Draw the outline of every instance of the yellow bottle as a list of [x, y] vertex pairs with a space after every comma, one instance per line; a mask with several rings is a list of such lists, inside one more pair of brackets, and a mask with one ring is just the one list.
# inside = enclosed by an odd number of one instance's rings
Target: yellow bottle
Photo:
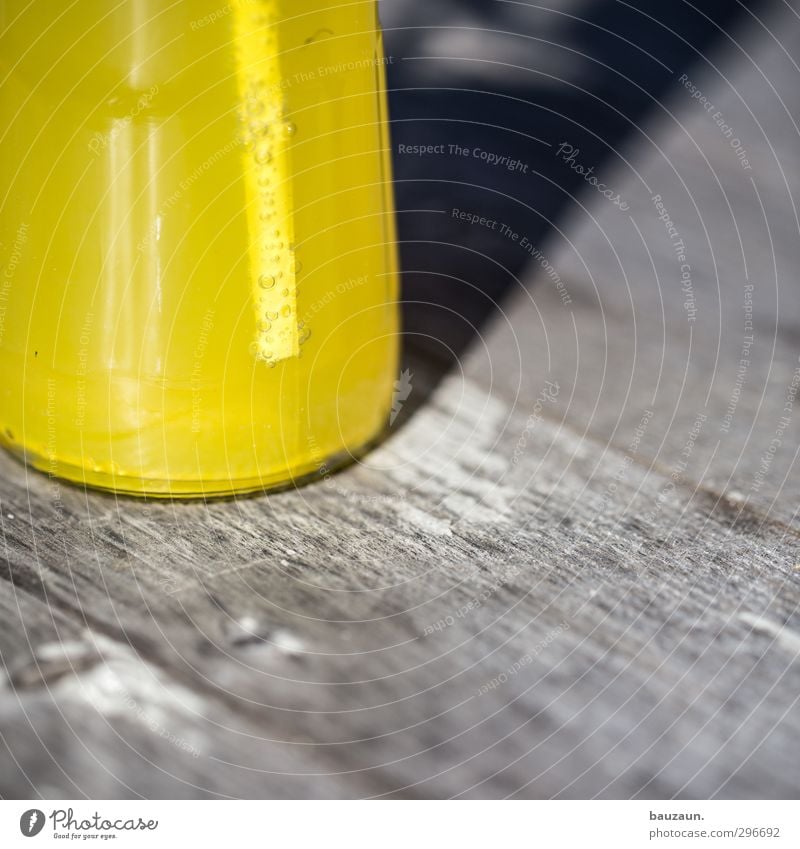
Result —
[[43, 471], [89, 485], [137, 495], [203, 497], [280, 486], [329, 469], [376, 438], [388, 415], [397, 365], [398, 332], [397, 285], [382, 47], [374, 0], [335, 7], [321, 0], [197, 0], [128, 0], [110, 5], [84, 0], [58, 6], [44, 0], [2, 0], [0, 15], [0, 439]]

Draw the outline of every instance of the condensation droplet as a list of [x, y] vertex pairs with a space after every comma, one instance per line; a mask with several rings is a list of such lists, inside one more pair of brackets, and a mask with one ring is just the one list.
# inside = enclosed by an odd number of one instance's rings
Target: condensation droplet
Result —
[[280, 312], [283, 317], [287, 317], [291, 314], [291, 310], [289, 306], [287, 304], [283, 305]]
[[289, 121], [284, 124], [284, 133], [287, 137], [291, 137], [295, 135], [297, 131], [297, 127], [293, 122]]
[[260, 351], [260, 345], [256, 342], [252, 342], [249, 347], [249, 351], [252, 356], [257, 357]]

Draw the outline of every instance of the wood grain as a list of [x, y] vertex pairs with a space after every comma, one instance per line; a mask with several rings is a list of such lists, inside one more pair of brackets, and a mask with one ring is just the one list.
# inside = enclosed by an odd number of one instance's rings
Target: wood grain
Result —
[[[749, 36], [747, 62], [730, 45], [719, 59], [727, 73], [697, 79], [752, 149], [753, 174], [745, 172], [717, 127], [684, 90], [651, 120], [608, 182], [631, 202], [625, 215], [588, 187], [573, 217], [542, 250], [567, 285], [568, 305], [546, 274], [506, 304], [457, 369], [443, 376], [438, 364], [409, 352], [415, 387], [404, 416], [377, 450], [345, 472], [301, 490], [235, 502], [150, 504], [79, 491], [0, 457], [1, 588], [0, 793], [3, 797], [794, 797], [799, 783], [800, 554], [797, 520], [800, 410], [794, 410], [762, 483], [753, 486], [798, 365], [797, 220], [792, 207], [800, 157], [792, 115], [770, 96], [768, 81], [788, 98], [797, 78], [789, 57], [800, 55], [800, 25], [788, 8], [771, 21], [788, 54], [764, 31]], [[697, 303], [697, 321], [688, 322], [670, 243], [650, 198], [660, 192], [688, 246]], [[755, 286], [753, 355], [728, 432], [719, 429], [731, 398], [742, 341], [743, 286]]]

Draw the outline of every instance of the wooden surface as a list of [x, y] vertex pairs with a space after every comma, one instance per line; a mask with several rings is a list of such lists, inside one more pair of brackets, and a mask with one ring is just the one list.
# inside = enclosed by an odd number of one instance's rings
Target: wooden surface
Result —
[[[781, 4], [763, 26], [754, 22], [701, 64], [694, 79], [747, 147], [752, 170], [744, 170], [723, 132], [686, 89], [678, 88], [635, 133], [604, 180], [631, 206], [623, 212], [587, 186], [540, 250], [563, 280], [567, 300], [537, 263], [453, 371], [409, 352], [413, 392], [386, 442], [360, 464], [313, 487], [236, 503], [148, 504], [73, 490], [0, 456], [0, 575], [0, 797], [794, 797], [800, 784], [800, 642], [799, 401], [790, 402], [800, 371], [800, 226], [795, 200], [800, 179], [797, 96], [800, 20], [790, 5]], [[689, 322], [673, 243], [651, 199], [659, 193], [686, 245], [697, 317]], [[752, 285], [753, 339], [748, 366], [738, 386], [748, 281]]]

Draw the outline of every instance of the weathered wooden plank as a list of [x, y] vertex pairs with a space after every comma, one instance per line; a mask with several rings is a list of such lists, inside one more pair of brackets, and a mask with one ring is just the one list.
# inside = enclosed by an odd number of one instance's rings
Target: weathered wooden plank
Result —
[[[417, 362], [405, 421], [364, 462], [311, 488], [260, 498], [204, 505], [150, 504], [79, 492], [0, 457], [2, 535], [0, 653], [9, 672], [0, 689], [0, 795], [7, 796], [642, 796], [792, 797], [800, 777], [797, 757], [800, 564], [790, 463], [797, 441], [796, 416], [762, 485], [752, 492], [753, 452], [771, 439], [796, 347], [796, 317], [776, 305], [797, 302], [784, 273], [756, 306], [758, 348], [726, 439], [711, 438], [730, 395], [730, 354], [740, 342], [742, 278], [731, 253], [716, 257], [718, 276], [699, 242], [691, 245], [699, 314], [693, 327], [673, 289], [657, 288], [650, 255], [661, 280], [674, 273], [673, 258], [648, 196], [636, 196], [630, 221], [596, 203], [590, 207], [620, 255], [624, 276], [591, 225], [567, 228], [592, 274], [552, 245], [571, 303], [547, 280], [503, 312], [454, 373], [443, 379], [431, 361]], [[649, 184], [676, 193], [672, 168], [684, 175], [704, 221], [722, 221], [719, 192], [669, 126], [654, 124], [671, 161], [645, 151], [634, 162]], [[753, 197], [700, 115], [692, 130], [744, 220], [753, 221]], [[775, 223], [770, 239], [748, 242], [749, 269], [772, 243], [786, 263], [794, 256], [794, 228]], [[769, 222], [788, 209], [771, 165], [754, 157]], [[686, 238], [699, 232], [692, 205], [678, 194], [672, 204]], [[757, 104], [758, 69], [749, 68], [735, 82]], [[773, 29], [797, 38], [788, 12]], [[762, 39], [757, 61], [772, 61], [770, 45]], [[778, 332], [766, 333], [770, 310], [780, 316]], [[730, 244], [724, 226], [710, 244]]]
[[[646, 410], [654, 413], [637, 447], [637, 459], [669, 472], [796, 528], [800, 492], [797, 452], [800, 441], [800, 408], [796, 399], [800, 377], [800, 291], [796, 281], [800, 261], [798, 129], [793, 108], [800, 29], [796, 16], [783, 10], [772, 15], [754, 46], [752, 25], [739, 34], [744, 48], [728, 43], [721, 54], [703, 57], [687, 82], [698, 96], [682, 84], [641, 130], [639, 141], [603, 179], [631, 208], [623, 212], [589, 186], [574, 202], [572, 214], [540, 252], [553, 271], [538, 270], [539, 286], [519, 291], [503, 317], [495, 319], [491, 366], [495, 391], [513, 398], [521, 379], [535, 392], [547, 378], [559, 380], [563, 388], [549, 412], [580, 428], [600, 444], [627, 449]], [[473, 368], [488, 375], [486, 358]], [[745, 164], [736, 153], [739, 148], [749, 153]], [[691, 437], [691, 457], [681, 454]], [[714, 108], [705, 109], [699, 95]]]
[[[212, 735], [241, 781], [274, 793], [272, 740], [307, 745], [324, 772], [355, 773], [378, 793], [567, 795], [683, 792], [787, 795], [797, 776], [785, 743], [797, 730], [792, 681], [797, 600], [796, 545], [774, 526], [737, 528], [734, 517], [702, 498], [687, 515], [685, 492], [664, 501], [662, 526], [674, 531], [667, 542], [633, 517], [664, 487], [664, 477], [624, 463], [624, 456], [610, 451], [598, 461], [578, 437], [543, 420], [530, 436], [530, 460], [520, 485], [507, 484], [499, 456], [508, 464], [527, 419], [469, 383], [449, 378], [409, 423], [361, 466], [338, 477], [332, 485], [232, 504], [181, 506], [120, 502], [124, 509], [91, 522], [91, 533], [77, 521], [60, 532], [69, 559], [58, 561], [53, 536], [20, 522], [10, 540], [12, 550], [39, 549], [41, 595], [61, 609], [80, 611], [92, 629], [130, 644], [174, 685], [234, 710], [241, 728]], [[109, 550], [116, 534], [135, 555], [131, 566], [99, 569], [92, 557]], [[12, 564], [13, 579], [36, 591], [29, 557]], [[138, 760], [114, 764], [134, 787], [143, 769]], [[243, 750], [230, 743], [243, 729], [259, 729]], [[368, 500], [381, 492], [392, 501], [375, 511]], [[34, 476], [25, 485], [33, 497], [47, 482]], [[479, 693], [503, 673], [509, 680]], [[474, 409], [488, 406], [476, 429]], [[410, 488], [427, 477], [423, 491]]]

